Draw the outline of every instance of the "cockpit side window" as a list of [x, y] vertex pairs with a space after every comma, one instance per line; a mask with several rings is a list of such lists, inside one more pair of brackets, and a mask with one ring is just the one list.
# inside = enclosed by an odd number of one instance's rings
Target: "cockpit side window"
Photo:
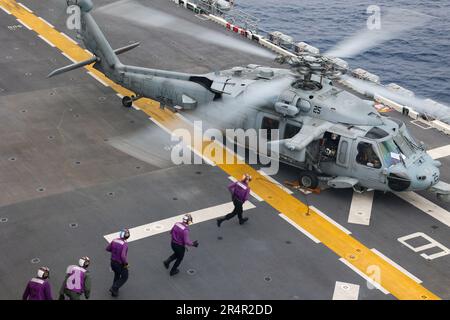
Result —
[[268, 117], [263, 117], [262, 122], [261, 129], [266, 129], [267, 131], [267, 137], [268, 141], [271, 141], [272, 139], [272, 130], [276, 130], [279, 129], [279, 121]]
[[378, 169], [381, 168], [381, 162], [375, 150], [373, 145], [370, 143], [364, 142], [360, 142], [357, 147], [357, 151], [358, 151], [356, 158], [356, 162], [359, 164], [369, 167]]

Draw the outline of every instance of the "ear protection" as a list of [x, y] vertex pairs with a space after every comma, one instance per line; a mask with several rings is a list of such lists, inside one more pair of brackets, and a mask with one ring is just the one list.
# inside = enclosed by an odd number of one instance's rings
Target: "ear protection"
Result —
[[193, 219], [191, 215], [189, 214], [185, 214], [183, 217], [183, 222], [189, 224], [189, 223], [193, 223]]
[[89, 266], [90, 262], [90, 258], [86, 256], [85, 256], [79, 259], [79, 266], [83, 268], [87, 268]]
[[49, 276], [49, 270], [50, 272], [49, 268], [45, 267], [42, 267], [38, 269], [37, 273], [37, 277], [43, 279], [47, 279]]
[[131, 236], [130, 235], [129, 229], [128, 229], [124, 228], [126, 229], [122, 229], [119, 234], [120, 238], [123, 239], [127, 239]]

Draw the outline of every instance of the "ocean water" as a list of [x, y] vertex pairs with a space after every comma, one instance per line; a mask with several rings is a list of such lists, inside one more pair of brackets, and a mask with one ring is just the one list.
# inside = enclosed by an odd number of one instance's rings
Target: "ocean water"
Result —
[[411, 10], [433, 16], [431, 20], [424, 26], [413, 29], [398, 39], [391, 40], [353, 58], [345, 58], [352, 68], [360, 67], [380, 76], [382, 83], [387, 84], [393, 82], [415, 92], [416, 96], [433, 99], [450, 107], [450, 0], [421, 1], [391, 0], [364, 1], [358, 0], [236, 0], [237, 7], [250, 14], [260, 18], [259, 27], [268, 31], [280, 31], [293, 37], [295, 42], [304, 41], [316, 47], [325, 52], [339, 42], [366, 27], [367, 15], [366, 10], [369, 5], [378, 5], [381, 9], [381, 19], [388, 8], [399, 8]]

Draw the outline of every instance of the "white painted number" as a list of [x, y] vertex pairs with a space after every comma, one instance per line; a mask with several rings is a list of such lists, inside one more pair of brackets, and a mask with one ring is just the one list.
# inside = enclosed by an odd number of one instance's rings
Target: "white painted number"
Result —
[[[431, 249], [432, 248], [438, 248], [442, 250], [438, 252], [428, 255], [425, 253], [419, 254], [424, 258], [428, 260], [432, 260], [450, 254], [450, 250], [443, 245], [422, 232], [419, 232], [399, 238], [397, 240], [415, 252], [419, 252]], [[409, 240], [419, 238], [419, 237], [424, 239], [428, 241], [429, 243], [415, 247], [406, 242]]]

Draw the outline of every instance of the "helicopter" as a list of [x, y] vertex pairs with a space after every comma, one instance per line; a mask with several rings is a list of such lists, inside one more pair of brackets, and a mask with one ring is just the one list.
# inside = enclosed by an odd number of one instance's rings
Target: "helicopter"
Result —
[[[366, 100], [345, 88], [348, 68], [333, 57], [306, 52], [296, 56], [278, 56], [275, 61], [288, 68], [275, 68], [251, 64], [205, 74], [192, 74], [125, 65], [120, 62], [118, 55], [137, 47], [139, 43], [113, 50], [90, 13], [93, 8], [92, 0], [67, 0], [67, 6], [75, 5], [79, 7], [81, 14], [81, 27], [77, 34], [88, 50], [94, 54], [93, 58], [58, 69], [49, 74], [50, 77], [94, 63], [94, 67], [115, 82], [132, 91], [136, 95], [123, 97], [122, 103], [124, 107], [131, 107], [133, 102], [144, 97], [152, 99], [179, 112], [197, 111], [206, 118], [219, 106], [238, 108], [238, 117], [228, 117], [228, 124], [222, 123], [223, 128], [264, 129], [268, 131], [267, 144], [279, 146], [279, 160], [299, 169], [299, 182], [304, 188], [315, 189], [321, 181], [333, 188], [352, 188], [356, 191], [376, 190], [388, 192], [431, 190], [442, 200], [449, 201], [450, 186], [440, 180], [440, 162], [432, 159], [426, 152], [424, 146], [413, 138], [403, 122], [380, 114], [374, 107], [374, 101]], [[275, 141], [269, 133], [277, 129], [281, 137]], [[255, 90], [260, 85], [268, 85], [261, 90]], [[272, 86], [281, 80], [283, 85]]]

